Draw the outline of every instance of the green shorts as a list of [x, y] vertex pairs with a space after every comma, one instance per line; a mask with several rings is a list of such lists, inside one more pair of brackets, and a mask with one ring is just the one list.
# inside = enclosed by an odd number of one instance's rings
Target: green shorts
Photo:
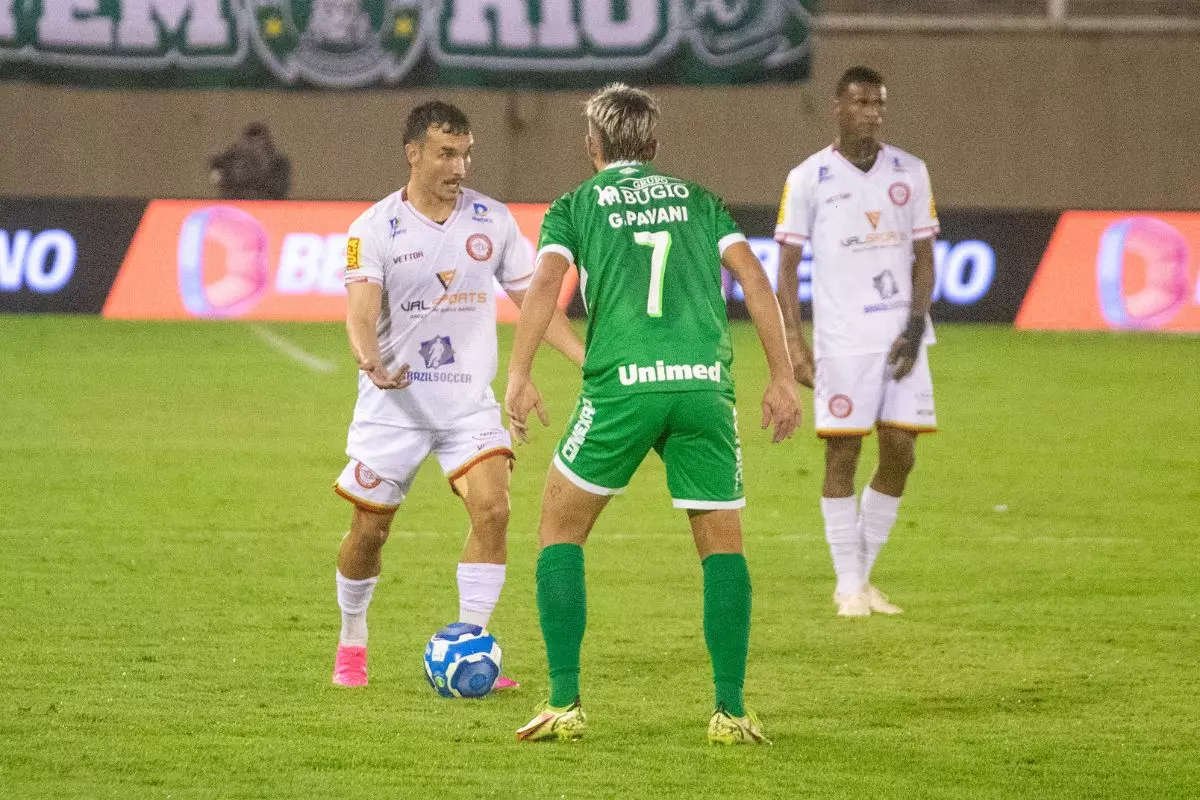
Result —
[[650, 449], [654, 449], [665, 463], [668, 486], [676, 508], [704, 510], [743, 508], [744, 504], [742, 451], [736, 423], [736, 410], [732, 399], [716, 391], [636, 393], [622, 397], [581, 398], [554, 455], [554, 465], [575, 485], [593, 494], [612, 495], [622, 493]]

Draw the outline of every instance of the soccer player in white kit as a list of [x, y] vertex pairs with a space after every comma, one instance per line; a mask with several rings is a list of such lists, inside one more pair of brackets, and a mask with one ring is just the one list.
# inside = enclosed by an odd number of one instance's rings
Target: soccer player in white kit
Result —
[[[334, 485], [335, 492], [354, 504], [352, 522], [338, 553], [336, 583], [342, 624], [332, 680], [336, 686], [367, 685], [367, 611], [381, 568], [381, 553], [394, 517], [424, 459], [432, 453], [467, 510], [471, 527], [457, 570], [460, 621], [486, 627], [505, 581], [511, 442], [491, 387], [497, 367], [495, 280], [519, 307], [534, 270], [530, 250], [509, 210], [499, 202], [462, 186], [470, 164], [473, 138], [467, 118], [457, 107], [436, 101], [414, 108], [406, 122], [402, 143], [412, 173], [406, 186], [372, 206], [350, 226], [345, 274], [348, 297], [347, 332], [360, 369], [359, 394], [346, 444], [349, 462]], [[559, 310], [545, 339], [579, 365], [583, 358], [583, 344]], [[496, 688], [515, 685], [503, 677]]]
[[[935, 341], [928, 316], [935, 276], [933, 245], [939, 226], [925, 162], [878, 139], [887, 96], [881, 75], [866, 66], [848, 69], [838, 83], [835, 116], [840, 130], [837, 142], [810, 157], [790, 172], [783, 192], [775, 236], [781, 247], [778, 293], [798, 381], [814, 388], [814, 416], [817, 433], [826, 443], [826, 465], [821, 510], [837, 580], [834, 596], [838, 616], [855, 617], [902, 612], [871, 584], [872, 568], [896, 520], [901, 497], [913, 466], [916, 435], [936, 429], [931, 376], [926, 347]], [[796, 271], [805, 242], [811, 243], [813, 263], [813, 352], [801, 336]], [[853, 484], [863, 437], [878, 429], [880, 458], [877, 470], [857, 503]]]

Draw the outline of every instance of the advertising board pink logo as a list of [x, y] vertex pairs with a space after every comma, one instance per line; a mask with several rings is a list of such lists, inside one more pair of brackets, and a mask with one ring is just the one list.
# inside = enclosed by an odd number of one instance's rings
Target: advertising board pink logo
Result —
[[[1176, 228], [1161, 220], [1145, 215], [1120, 220], [1109, 225], [1102, 234], [1097, 254], [1097, 289], [1101, 312], [1111, 326], [1121, 328], [1148, 329], [1159, 328], [1171, 321], [1188, 301], [1191, 254], [1187, 240]], [[1143, 276], [1140, 287], [1131, 293], [1126, 288], [1130, 281], [1129, 276], [1139, 269]]]
[[177, 251], [179, 291], [184, 307], [194, 316], [212, 318], [229, 318], [242, 316], [253, 308], [269, 288], [270, 278], [267, 258], [268, 240], [267, 232], [257, 219], [245, 211], [228, 206], [209, 206], [188, 214], [181, 227]]

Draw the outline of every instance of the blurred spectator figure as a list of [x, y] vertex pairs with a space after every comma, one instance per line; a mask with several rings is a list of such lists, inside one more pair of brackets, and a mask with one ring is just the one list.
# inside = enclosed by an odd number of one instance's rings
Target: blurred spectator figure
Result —
[[290, 160], [276, 149], [266, 125], [254, 122], [246, 127], [240, 139], [224, 152], [212, 159], [210, 180], [217, 185], [221, 199], [285, 199], [290, 191], [291, 177]]

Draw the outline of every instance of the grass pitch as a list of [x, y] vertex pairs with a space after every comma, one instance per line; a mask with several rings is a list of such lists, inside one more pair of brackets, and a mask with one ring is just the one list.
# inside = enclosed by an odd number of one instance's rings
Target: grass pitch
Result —
[[457, 613], [454, 571], [467, 517], [432, 465], [422, 473], [396, 524], [371, 613], [371, 687], [356, 692], [328, 686], [338, 621], [333, 589], [334, 554], [350, 508], [328, 490], [341, 467], [356, 378], [339, 325], [274, 325], [269, 329], [338, 367], [319, 373], [284, 357], [247, 324], [130, 324], [78, 318], [0, 318], [0, 796], [7, 798], [605, 797], [1038, 798], [1193, 798], [1200, 795], [1200, 545], [1199, 340], [1186, 338], [1022, 334], [1007, 329], [942, 327], [933, 359], [941, 433], [920, 440], [917, 470], [876, 579], [908, 613], [897, 619], [835, 620], [829, 600], [832, 580], [818, 509], [822, 455], [807, 412], [805, 433], [777, 448], [755, 427], [765, 366], [749, 327], [734, 330], [749, 506], [743, 517], [755, 593], [748, 699], [775, 740], [774, 748], [714, 750], [703, 739], [712, 699], [701, 625], [701, 575], [682, 514], [672, 510], [655, 456], [603, 516], [587, 550], [589, 625], [582, 659], [589, 737], [574, 746], [519, 746], [512, 736], [547, 690], [534, 601], [535, 524], [543, 474], [579, 386], [573, 370], [552, 352], [540, 356], [536, 372], [553, 420], [520, 455], [514, 481], [509, 580], [492, 624], [521, 692], [476, 702], [440, 700], [425, 684], [419, 658], [426, 638]]

